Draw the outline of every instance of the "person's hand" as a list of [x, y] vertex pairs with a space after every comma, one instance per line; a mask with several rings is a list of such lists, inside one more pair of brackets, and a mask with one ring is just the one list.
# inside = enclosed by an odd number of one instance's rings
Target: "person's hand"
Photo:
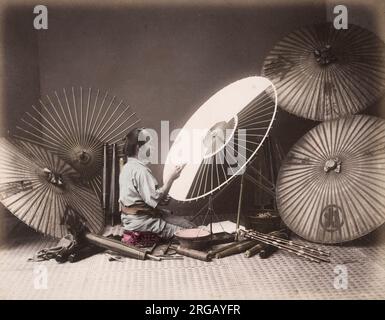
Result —
[[159, 203], [159, 205], [164, 206], [168, 205], [170, 201], [171, 198], [169, 194], [168, 194], [164, 196]]
[[179, 165], [175, 167], [174, 171], [170, 174], [170, 179], [173, 181], [180, 177], [181, 172], [185, 166], [185, 164], [183, 165]]
[[181, 172], [185, 166], [186, 165], [179, 165], [181, 166], [176, 166], [170, 173], [168, 177], [166, 178], [164, 183], [163, 186], [158, 189], [162, 196], [167, 195], [171, 188], [174, 181], [180, 176]]

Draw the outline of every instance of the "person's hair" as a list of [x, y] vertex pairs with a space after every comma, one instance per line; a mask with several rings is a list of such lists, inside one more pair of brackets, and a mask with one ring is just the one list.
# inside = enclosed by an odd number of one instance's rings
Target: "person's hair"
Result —
[[135, 128], [129, 132], [124, 139], [124, 147], [123, 151], [126, 156], [128, 157], [132, 157], [136, 155], [137, 147], [138, 146], [140, 147], [146, 143], [146, 141], [140, 141], [138, 140], [140, 132], [145, 128]]

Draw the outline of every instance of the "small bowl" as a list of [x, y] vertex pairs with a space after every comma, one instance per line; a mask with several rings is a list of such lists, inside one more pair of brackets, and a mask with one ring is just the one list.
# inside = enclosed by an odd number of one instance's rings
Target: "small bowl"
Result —
[[182, 247], [190, 249], [201, 250], [207, 248], [210, 243], [211, 236], [210, 232], [207, 231], [202, 229], [196, 228], [192, 229], [183, 229], [179, 230], [175, 233], [175, 237], [177, 238], [179, 242]]
[[268, 233], [279, 229], [280, 228], [281, 220], [280, 216], [276, 215], [277, 214], [273, 211], [267, 210], [262, 210], [264, 211], [257, 212], [253, 215], [251, 215], [247, 216], [248, 223], [247, 224], [247, 228], [250, 229], [264, 233]]

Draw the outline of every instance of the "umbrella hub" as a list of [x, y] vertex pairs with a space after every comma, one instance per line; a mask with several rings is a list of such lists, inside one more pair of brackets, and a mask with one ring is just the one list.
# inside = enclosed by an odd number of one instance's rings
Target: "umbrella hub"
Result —
[[203, 140], [203, 145], [205, 152], [204, 158], [208, 158], [214, 155], [224, 148], [229, 141], [233, 136], [238, 120], [236, 117], [227, 122], [225, 121], [218, 122], [210, 128]]
[[79, 145], [69, 150], [68, 159], [70, 164], [84, 177], [89, 177], [95, 175], [101, 168], [102, 164], [96, 155], [98, 151], [102, 152], [98, 146], [98, 150], [94, 150], [86, 145]]
[[85, 150], [81, 150], [78, 155], [78, 159], [81, 164], [85, 165], [89, 163], [92, 159], [91, 155], [87, 152]]
[[58, 173], [56, 173], [47, 168], [44, 168], [43, 171], [44, 171], [46, 180], [50, 183], [54, 185], [59, 187], [63, 187], [64, 185], [64, 181], [62, 175]]
[[328, 159], [325, 163], [324, 168], [325, 173], [327, 173], [331, 171], [333, 171], [337, 173], [340, 173], [341, 171], [341, 167], [342, 163], [340, 159], [338, 158], [330, 158], [332, 159]]
[[326, 66], [336, 61], [338, 59], [337, 58], [333, 52], [331, 45], [327, 44], [320, 48], [316, 48], [313, 53], [319, 65], [324, 66]]

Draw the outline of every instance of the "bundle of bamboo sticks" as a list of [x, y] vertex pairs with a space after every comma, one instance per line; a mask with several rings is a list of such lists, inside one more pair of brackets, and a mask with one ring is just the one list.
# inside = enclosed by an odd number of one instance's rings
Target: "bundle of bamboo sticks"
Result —
[[294, 242], [290, 240], [280, 238], [276, 236], [269, 234], [264, 234], [253, 230], [249, 230], [245, 231], [240, 230], [241, 233], [245, 238], [255, 240], [278, 248], [288, 252], [292, 253], [309, 261], [318, 263], [323, 262], [330, 262], [330, 253], [319, 248], [307, 245]]

